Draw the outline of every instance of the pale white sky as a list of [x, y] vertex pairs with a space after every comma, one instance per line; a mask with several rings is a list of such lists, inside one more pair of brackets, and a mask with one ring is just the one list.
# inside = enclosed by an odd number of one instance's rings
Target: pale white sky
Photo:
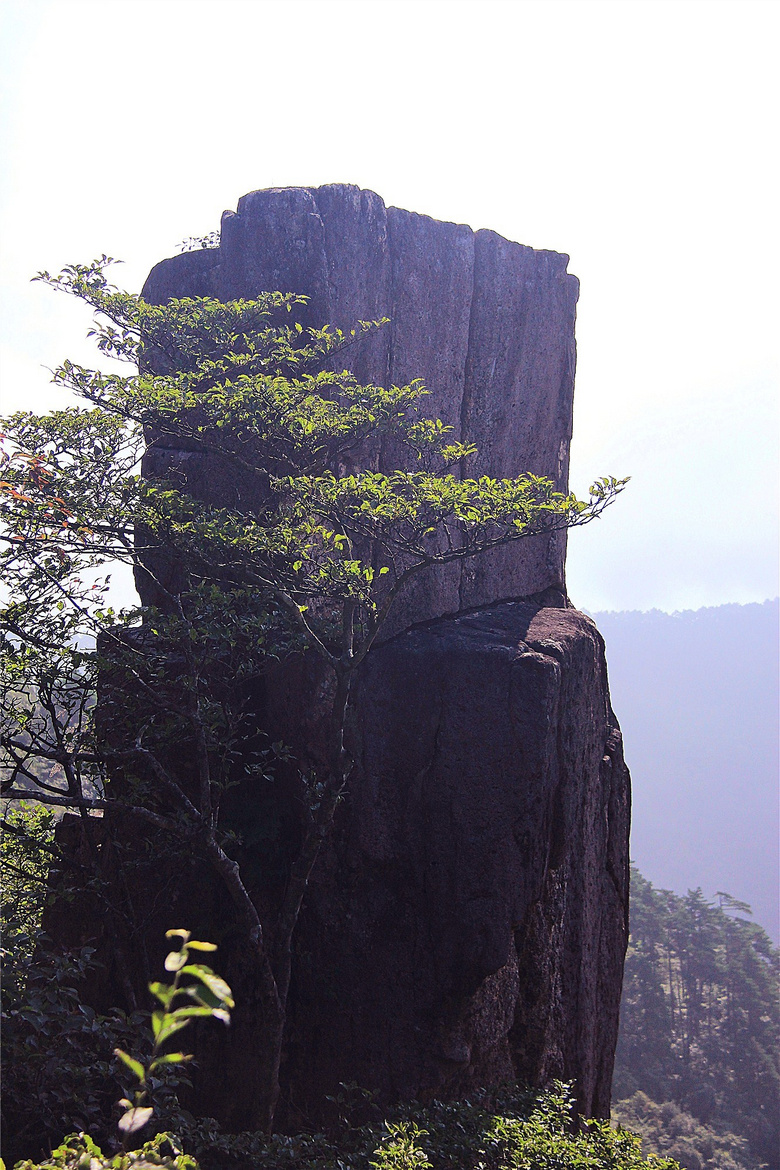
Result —
[[574, 602], [590, 610], [658, 607], [667, 610], [763, 599], [777, 594], [778, 381], [777, 40], [780, 9], [772, 0], [307, 0], [3, 0], [0, 62], [2, 177], [0, 181], [0, 373], [3, 411], [56, 404], [45, 370], [63, 357], [86, 358], [86, 319], [77, 307], [28, 281], [36, 271], [108, 252], [127, 261], [121, 275], [128, 288], [139, 289], [147, 270], [187, 236], [209, 232], [246, 191], [260, 187], [349, 181], [376, 190], [389, 204], [497, 231], [522, 243], [568, 252], [581, 284], [572, 486], [581, 491], [598, 474], [633, 475], [630, 489], [600, 523], [571, 536], [568, 585]]

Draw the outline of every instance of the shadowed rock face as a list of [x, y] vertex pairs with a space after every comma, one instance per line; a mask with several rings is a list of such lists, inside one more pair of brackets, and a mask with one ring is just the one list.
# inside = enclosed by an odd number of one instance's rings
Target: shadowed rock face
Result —
[[[384, 1101], [449, 1099], [510, 1080], [539, 1087], [554, 1077], [573, 1081], [581, 1113], [608, 1117], [624, 955], [627, 939], [630, 784], [619, 729], [609, 703], [603, 642], [592, 622], [552, 593], [419, 625], [380, 645], [366, 661], [357, 681], [347, 745], [357, 765], [334, 826], [315, 867], [297, 932], [278, 1122], [291, 1129], [324, 1120], [341, 1083], [358, 1082]], [[205, 1028], [197, 1040], [196, 1106], [234, 1129], [246, 1128], [259, 1090], [257, 1054], [262, 1051], [265, 1028], [255, 980], [226, 891], [195, 856], [169, 861], [167, 838], [133, 872], [132, 900], [142, 908], [152, 975], [163, 961], [162, 932], [176, 923], [219, 943], [218, 968], [234, 989], [236, 1005], [230, 1030]], [[300, 659], [271, 674], [257, 703], [270, 736], [290, 743], [297, 763], [319, 755], [322, 732], [317, 716], [322, 675], [317, 663]], [[282, 772], [259, 808], [252, 784], [231, 792], [229, 820], [243, 835], [241, 873], [261, 905], [272, 895], [266, 823], [287, 816], [283, 797], [288, 779]], [[90, 1000], [104, 1010], [116, 1003], [121, 972], [105, 939], [102, 909], [83, 894], [75, 912], [69, 902], [48, 909], [47, 931], [69, 945], [97, 944], [105, 964]], [[127, 965], [140, 1002], [148, 975]], [[73, 847], [80, 847], [77, 818], [65, 817]], [[125, 890], [109, 859], [105, 880]], [[126, 841], [133, 825], [119, 826]]]
[[[282, 1121], [321, 1120], [340, 1082], [355, 1081], [388, 1099], [449, 1097], [511, 1078], [539, 1086], [554, 1076], [574, 1080], [582, 1113], [607, 1116], [627, 929], [629, 786], [617, 724], [610, 708], [602, 641], [591, 621], [568, 606], [564, 588], [564, 537], [539, 537], [418, 580], [403, 601], [388, 639], [368, 657], [357, 680], [348, 741], [356, 766], [333, 831], [315, 866], [297, 934], [283, 1079]], [[385, 206], [376, 195], [351, 186], [255, 191], [223, 218], [221, 248], [178, 256], [155, 266], [143, 290], [148, 301], [201, 294], [235, 299], [274, 289], [308, 294], [309, 323], [341, 326], [386, 315], [393, 323], [348, 352], [352, 369], [362, 381], [403, 383], [422, 376], [431, 394], [423, 408], [479, 447], [467, 475], [546, 474], [566, 491], [574, 366], [574, 320], [578, 283], [566, 270], [567, 257]], [[238, 1129], [251, 1114], [263, 1029], [252, 972], [243, 965], [225, 893], [199, 870], [180, 867], [165, 885], [167, 905], [149, 910], [147, 936], [176, 922], [220, 943], [219, 967], [235, 988], [237, 1005], [231, 1031], [200, 1038], [196, 1089], [206, 1110]], [[321, 678], [305, 659], [279, 666], [257, 702], [269, 736], [290, 744], [300, 764], [318, 751]], [[158, 476], [177, 466], [194, 495], [229, 504], [242, 489], [195, 453], [154, 449], [146, 456], [145, 473]], [[242, 871], [253, 886], [252, 825], [264, 816], [238, 788], [231, 795], [234, 825], [246, 829]], [[257, 830], [256, 873], [266, 870], [267, 824]], [[392, 470], [395, 452], [386, 446], [378, 464]]]
[[[591, 620], [571, 609], [545, 608], [531, 602], [507, 603], [412, 629], [377, 648], [359, 679], [351, 730], [356, 770], [333, 837], [318, 862], [300, 927], [286, 1076], [289, 1099], [308, 1116], [341, 1081], [369, 1085], [387, 1097], [449, 1097], [514, 1078], [539, 1086], [555, 1076], [575, 1080], [582, 1112], [607, 1115], [627, 928], [629, 789], [620, 733], [609, 703], [602, 641]], [[298, 705], [308, 697], [300, 676], [271, 691], [268, 718], [275, 731], [295, 739]]]
[[[302, 323], [350, 328], [358, 321], [390, 317], [390, 324], [345, 353], [344, 362], [363, 382], [402, 385], [420, 377], [429, 391], [421, 410], [453, 427], [453, 438], [476, 444], [477, 453], [465, 462], [465, 475], [508, 477], [530, 472], [550, 477], [560, 491], [567, 488], [575, 357], [574, 326], [579, 283], [566, 269], [568, 256], [511, 243], [491, 231], [479, 231], [386, 206], [376, 194], [352, 186], [334, 185], [314, 189], [290, 188], [255, 191], [240, 199], [237, 212], [223, 214], [220, 248], [187, 253], [161, 262], [151, 271], [142, 294], [156, 304], [173, 297], [207, 295], [225, 299], [251, 297], [266, 289], [303, 293], [311, 298]], [[549, 587], [564, 588], [565, 534], [557, 533], [531, 539], [471, 562], [434, 569], [414, 580], [396, 608], [386, 635], [416, 622], [507, 598], [526, 596]], [[149, 455], [144, 468], [149, 475], [165, 475], [175, 463], [189, 479], [193, 494], [230, 504], [240, 490], [205, 459], [187, 453], [157, 450]], [[379, 456], [380, 469], [395, 470], [400, 462], [390, 442]]]

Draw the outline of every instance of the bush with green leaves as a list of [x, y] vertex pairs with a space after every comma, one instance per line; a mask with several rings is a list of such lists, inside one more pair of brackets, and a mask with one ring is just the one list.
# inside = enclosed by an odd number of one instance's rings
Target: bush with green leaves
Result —
[[[233, 1002], [230, 987], [203, 962], [193, 962], [190, 952], [214, 952], [216, 945], [195, 940], [187, 930], [177, 929], [166, 933], [180, 944], [168, 954], [165, 966], [174, 976], [172, 983], [153, 982], [149, 989], [161, 1006], [151, 1013], [101, 1015], [79, 1001], [79, 984], [88, 973], [93, 959], [90, 949], [62, 954], [46, 949], [40, 935], [29, 977], [20, 978], [19, 964], [11, 962], [4, 982], [3, 1037], [5, 1068], [3, 1103], [3, 1139], [9, 1162], [51, 1146], [74, 1127], [91, 1134], [87, 1141], [115, 1144], [111, 1114], [117, 1103], [123, 1111], [117, 1123], [125, 1153], [131, 1137], [152, 1122], [181, 1124], [184, 1117], [176, 1093], [189, 1082], [180, 1070], [193, 1058], [187, 1053], [162, 1051], [167, 1042], [195, 1019], [212, 1018], [229, 1024]], [[129, 1071], [135, 1082], [131, 1097], [126, 1095], [122, 1080]], [[68, 1160], [76, 1146], [64, 1143], [62, 1157]]]
[[93, 1139], [84, 1132], [70, 1136], [57, 1146], [48, 1158], [38, 1163], [31, 1160], [21, 1160], [16, 1165], [16, 1170], [158, 1170], [199, 1170], [195, 1159], [183, 1152], [173, 1136], [167, 1133], [159, 1134], [136, 1150], [107, 1156]]
[[2, 1036], [3, 1050], [2, 1134], [3, 1154], [8, 1164], [23, 1156], [38, 1156], [74, 1129], [88, 1130], [100, 1141], [110, 1140], [114, 1127], [110, 1118], [123, 1088], [114, 1049], [133, 1045], [148, 1023], [144, 1014], [115, 1011], [103, 1014], [82, 1003], [83, 987], [95, 964], [92, 947], [63, 952], [53, 948], [50, 941], [38, 931], [27, 936], [18, 932], [3, 938]]
[[323, 1134], [267, 1136], [256, 1134], [218, 1136], [213, 1128], [207, 1143], [202, 1129], [198, 1157], [183, 1152], [187, 1144], [163, 1133], [137, 1151], [107, 1157], [86, 1134], [72, 1135], [43, 1163], [20, 1162], [15, 1170], [153, 1170], [229, 1170], [250, 1167], [254, 1170], [577, 1170], [680, 1170], [672, 1159], [641, 1156], [639, 1139], [604, 1122], [587, 1122], [579, 1132], [572, 1127], [571, 1103], [565, 1091], [556, 1089], [532, 1095], [536, 1104], [527, 1110], [528, 1094], [520, 1094], [523, 1105], [519, 1113], [511, 1095], [505, 1096], [502, 1108], [508, 1112], [496, 1113], [487, 1102], [415, 1108], [405, 1117], [327, 1137]]
[[[4, 807], [0, 843], [0, 921], [2, 925], [2, 1025], [3, 1061], [2, 1128], [3, 1151], [8, 1160], [51, 1147], [75, 1127], [88, 1129], [105, 1141], [112, 1135], [111, 1113], [121, 1089], [114, 1049], [134, 1042], [146, 1020], [144, 1013], [115, 1010], [104, 1014], [83, 1003], [85, 985], [96, 968], [94, 948], [61, 949], [40, 929], [44, 906], [57, 896], [49, 884], [50, 865], [62, 866], [65, 860], [55, 841], [53, 814], [33, 801]], [[177, 1112], [174, 1089], [169, 1077], [167, 1087], [159, 1086], [173, 1113]], [[79, 872], [78, 878], [89, 882], [90, 875]]]
[[[522, 1090], [515, 1087], [475, 1094], [471, 1099], [453, 1103], [411, 1104], [399, 1107], [384, 1119], [376, 1104], [372, 1109], [378, 1118], [370, 1124], [352, 1119], [354, 1104], [340, 1108], [340, 1121], [331, 1132], [290, 1135], [222, 1134], [214, 1122], [202, 1122], [183, 1138], [183, 1146], [195, 1156], [203, 1170], [238, 1170], [249, 1165], [255, 1170], [482, 1170], [617, 1170], [679, 1170], [672, 1159], [642, 1156], [639, 1138], [601, 1121], [577, 1120], [569, 1086], [556, 1083], [547, 1091]], [[357, 1102], [358, 1118], [365, 1118], [365, 1101]]]

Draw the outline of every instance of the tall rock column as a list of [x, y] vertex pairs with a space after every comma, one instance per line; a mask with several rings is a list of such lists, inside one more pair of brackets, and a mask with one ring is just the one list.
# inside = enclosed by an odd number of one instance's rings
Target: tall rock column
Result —
[[[449, 1097], [512, 1078], [538, 1086], [555, 1077], [573, 1080], [582, 1113], [607, 1116], [627, 929], [630, 782], [609, 697], [603, 643], [591, 620], [569, 607], [564, 584], [565, 534], [540, 535], [469, 562], [429, 571], [401, 598], [383, 642], [368, 656], [357, 680], [347, 736], [355, 768], [334, 826], [313, 871], [296, 938], [282, 1079], [285, 1124], [322, 1119], [340, 1082], [355, 1081], [386, 1099]], [[386, 384], [422, 378], [429, 392], [424, 412], [451, 425], [454, 437], [477, 445], [461, 471], [468, 476], [546, 475], [566, 491], [575, 357], [574, 325], [578, 283], [566, 270], [567, 257], [522, 246], [497, 235], [386, 207], [376, 194], [345, 186], [254, 191], [223, 217], [220, 247], [174, 257], [155, 266], [142, 292], [149, 302], [203, 294], [229, 300], [276, 289], [308, 295], [304, 323], [350, 328], [357, 320], [390, 317], [390, 325], [355, 344], [345, 360], [360, 380]], [[196, 1088], [207, 1110], [237, 1129], [252, 1115], [262, 1031], [256, 988], [224, 893], [193, 861], [166, 879], [166, 904], [149, 900], [148, 933], [181, 923], [220, 943], [220, 969], [235, 987], [237, 1005], [230, 1034], [211, 1032], [200, 1044]], [[257, 719], [269, 736], [290, 744], [297, 768], [318, 757], [321, 674], [303, 657], [281, 663], [256, 696]], [[261, 901], [271, 822], [295, 840], [294, 801], [284, 808], [284, 768], [268, 805], [240, 786], [229, 793], [231, 826], [242, 836], [242, 873]], [[145, 457], [147, 476], [176, 475], [198, 497], [227, 506], [243, 502], [243, 485], [201, 453], [152, 446]], [[398, 465], [389, 443], [371, 456], [387, 471]], [[79, 941], [98, 928], [84, 920]]]

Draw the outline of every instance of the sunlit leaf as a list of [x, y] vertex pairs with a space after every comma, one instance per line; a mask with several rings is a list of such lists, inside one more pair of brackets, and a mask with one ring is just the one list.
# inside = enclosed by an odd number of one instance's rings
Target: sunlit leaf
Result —
[[128, 1134], [135, 1133], [146, 1125], [153, 1115], [153, 1107], [135, 1107], [126, 1111], [120, 1119], [118, 1123], [118, 1128], [123, 1132]]

